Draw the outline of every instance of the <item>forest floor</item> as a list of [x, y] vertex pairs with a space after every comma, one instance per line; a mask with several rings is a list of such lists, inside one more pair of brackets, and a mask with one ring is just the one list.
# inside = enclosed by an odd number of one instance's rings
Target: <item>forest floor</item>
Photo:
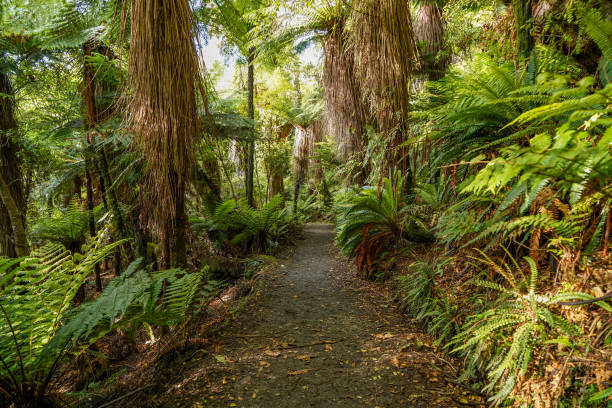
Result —
[[265, 275], [262, 290], [233, 320], [214, 335], [209, 344], [190, 356], [172, 362], [172, 373], [147, 401], [146, 406], [173, 407], [449, 407], [483, 406], [481, 400], [453, 382], [458, 374], [457, 369], [444, 354], [436, 351], [426, 336], [420, 333], [389, 301], [376, 285], [358, 279], [350, 268], [334, 256], [332, 244], [333, 234], [331, 225], [311, 224], [306, 227], [304, 240], [299, 242], [291, 259]]

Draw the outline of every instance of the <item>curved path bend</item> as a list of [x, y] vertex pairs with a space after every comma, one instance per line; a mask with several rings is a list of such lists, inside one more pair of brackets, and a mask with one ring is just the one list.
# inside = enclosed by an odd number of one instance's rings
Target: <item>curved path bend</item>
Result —
[[306, 227], [304, 240], [299, 243], [291, 259], [266, 276], [263, 291], [238, 313], [237, 318], [221, 330], [206, 347], [182, 363], [179, 380], [169, 381], [154, 399], [156, 407], [259, 407], [263, 408], [316, 407], [450, 407], [478, 406], [463, 391], [451, 383], [455, 370], [445, 358], [427, 346], [427, 340], [370, 284], [351, 277], [349, 269], [331, 255], [333, 232], [331, 225], [311, 224]]

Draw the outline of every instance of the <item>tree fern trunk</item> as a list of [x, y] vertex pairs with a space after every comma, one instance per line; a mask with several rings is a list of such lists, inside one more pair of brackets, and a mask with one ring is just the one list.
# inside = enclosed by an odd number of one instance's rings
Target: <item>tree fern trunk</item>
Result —
[[[252, 140], [248, 141], [246, 152], [247, 156], [245, 177], [246, 177], [245, 183], [246, 193], [248, 203], [251, 207], [255, 207], [254, 192], [254, 175], [255, 135], [254, 129], [252, 135]], [[248, 117], [253, 120], [255, 119], [254, 102], [254, 56], [255, 48], [249, 48], [247, 60], [248, 66], [248, 77], [247, 81], [248, 93]]]
[[155, 222], [160, 235], [165, 261], [177, 266], [184, 266], [186, 262], [186, 230], [188, 225], [185, 213], [185, 193], [194, 165], [194, 138], [200, 134], [200, 126], [197, 105], [196, 89], [203, 89], [194, 41], [193, 18], [189, 2], [185, 0], [135, 0], [131, 2], [130, 53], [128, 71], [128, 85], [130, 89], [130, 102], [128, 106], [128, 121], [136, 144], [145, 159], [145, 178], [146, 188], [142, 188], [141, 200], [149, 207], [147, 212], [155, 214]]
[[444, 51], [444, 41], [445, 29], [442, 17], [442, 11], [436, 3], [424, 4], [419, 7], [414, 23], [414, 32], [417, 41], [422, 44], [421, 53], [421, 68], [428, 80], [433, 81], [440, 79], [444, 76], [450, 58], [440, 54]]
[[530, 57], [531, 52], [534, 46], [534, 42], [531, 30], [532, 15], [531, 0], [514, 0], [512, 1], [514, 12], [514, 18], [517, 46], [517, 52], [520, 64], [525, 63]]
[[271, 171], [270, 177], [270, 181], [268, 199], [269, 200], [278, 194], [284, 195], [284, 181], [283, 177], [282, 168], [277, 168], [281, 166], [275, 166]]
[[0, 254], [11, 257], [27, 255], [28, 251], [27, 238], [25, 234], [26, 226], [26, 204], [23, 191], [23, 183], [21, 170], [22, 164], [19, 155], [20, 146], [17, 137], [17, 124], [14, 114], [14, 92], [7, 73], [0, 73], [0, 174], [6, 187], [3, 192], [3, 196], [0, 200]]
[[14, 240], [14, 246], [16, 254], [19, 257], [27, 256], [29, 253], [29, 248], [26, 231], [23, 222], [22, 214], [15, 201], [13, 195], [9, 186], [5, 180], [3, 174], [0, 173], [0, 197], [9, 216], [12, 227]]
[[[172, 235], [170, 251], [171, 251], [171, 265], [175, 267], [181, 267], [185, 268], [187, 265], [187, 255], [186, 236], [188, 224], [188, 220], [185, 211], [185, 195], [183, 194], [176, 197], [176, 217], [173, 234]], [[183, 185], [181, 189], [185, 192], [185, 186]]]

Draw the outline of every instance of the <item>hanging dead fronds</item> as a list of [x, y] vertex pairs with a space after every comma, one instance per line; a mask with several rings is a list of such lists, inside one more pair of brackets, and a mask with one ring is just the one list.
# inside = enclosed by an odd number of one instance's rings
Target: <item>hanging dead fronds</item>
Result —
[[138, 146], [143, 151], [148, 163], [148, 183], [152, 197], [150, 202], [155, 203], [158, 218], [174, 220], [177, 215], [177, 203], [183, 200], [185, 186], [193, 161], [193, 139], [200, 133], [196, 102], [196, 86], [200, 80], [198, 60], [193, 40], [194, 32], [188, 0], [133, 0], [131, 4], [131, 29], [130, 58], [128, 74], [129, 91], [128, 120]]
[[323, 116], [311, 125], [312, 129], [312, 139], [309, 146], [310, 164], [309, 162], [310, 167], [314, 169], [315, 173], [315, 179], [320, 181], [323, 177], [323, 169], [321, 165], [321, 160], [314, 157], [316, 150], [318, 144], [324, 141], [327, 128], [327, 117]]
[[313, 142], [313, 126], [308, 127], [296, 126], [295, 129], [294, 155], [295, 161], [295, 166], [296, 178], [303, 180], [308, 169], [308, 160], [310, 153], [310, 149]]
[[422, 65], [422, 69], [427, 79], [432, 80], [440, 79], [444, 74], [449, 61], [448, 56], [444, 54], [444, 36], [445, 28], [440, 7], [435, 2], [430, 4], [426, 3], [419, 6], [414, 23], [414, 31], [417, 42], [421, 45]]
[[351, 47], [356, 63], [356, 76], [371, 102], [370, 109], [382, 131], [387, 132], [403, 123], [409, 110], [410, 85], [413, 73], [418, 65], [418, 53], [415, 41], [408, 2], [404, 0], [359, 0], [351, 16]]
[[325, 96], [328, 113], [330, 130], [335, 136], [340, 147], [341, 155], [349, 156], [362, 150], [363, 146], [361, 138], [365, 132], [367, 120], [367, 113], [362, 96], [362, 89], [355, 75], [355, 66], [354, 55], [346, 51], [346, 40], [344, 30], [344, 22], [338, 22], [330, 32], [323, 42], [325, 59], [324, 70], [324, 82]]

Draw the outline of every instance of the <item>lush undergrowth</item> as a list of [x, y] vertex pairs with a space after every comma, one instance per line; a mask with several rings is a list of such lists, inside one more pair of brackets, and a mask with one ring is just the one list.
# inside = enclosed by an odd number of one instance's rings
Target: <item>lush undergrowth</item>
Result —
[[[612, 307], [609, 301], [612, 275], [608, 255], [610, 228], [612, 113], [612, 86], [602, 71], [600, 78], [569, 74], [573, 69], [555, 69], [544, 49], [536, 48], [523, 70], [493, 59], [488, 55], [478, 55], [467, 63], [453, 68], [440, 80], [427, 83], [414, 106], [412, 132], [417, 136], [412, 143], [411, 183], [407, 188], [404, 176], [400, 172], [376, 186], [368, 187], [337, 204], [337, 243], [348, 257], [353, 257], [367, 278], [394, 278], [397, 304], [434, 336], [435, 343], [466, 363], [463, 378], [489, 395], [491, 402], [503, 406], [548, 407], [604, 406], [611, 395]], [[611, 51], [612, 26], [595, 12], [586, 12], [581, 23], [609, 62]], [[430, 233], [433, 242], [423, 242]]]
[[[288, 241], [287, 234], [299, 232], [299, 226], [282, 207], [278, 195], [259, 211], [233, 200], [211, 206], [203, 218], [192, 216], [192, 231], [203, 236], [192, 240], [192, 251], [199, 256], [201, 250], [209, 255], [193, 259], [187, 269], [158, 270], [143, 258], [136, 259], [117, 276], [105, 281], [104, 290], [92, 298], [86, 284], [87, 278], [102, 261], [127, 242], [122, 240], [106, 245], [108, 231], [103, 230], [93, 240], [83, 234], [83, 242], [74, 253], [58, 242], [67, 239], [66, 229], [74, 228], [78, 231], [78, 219], [87, 220], [87, 213], [79, 213], [73, 203], [70, 217], [41, 220], [40, 225], [45, 225], [45, 240], [52, 242], [40, 247], [25, 258], [0, 259], [0, 385], [2, 392], [0, 402], [25, 406], [56, 406], [66, 402], [55, 390], [56, 385], [67, 372], [64, 362], [68, 356], [77, 361], [107, 360], [113, 357], [97, 351], [96, 342], [108, 334], [118, 332], [136, 352], [138, 342], [145, 340], [152, 346], [162, 337], [168, 337], [171, 344], [185, 337], [186, 324], [196, 315], [204, 313], [222, 289], [241, 277], [250, 277], [263, 261], [257, 254], [269, 253]], [[43, 227], [38, 227], [35, 236], [42, 238]], [[200, 262], [206, 263], [199, 271], [193, 270]], [[76, 233], [71, 239], [78, 243]], [[81, 398], [89, 398], [86, 392]]]
[[322, 220], [336, 223], [336, 243], [368, 279], [387, 280], [397, 285], [397, 303], [435, 337], [436, 344], [466, 363], [464, 377], [499, 405], [556, 408], [612, 404], [612, 340], [610, 243], [612, 186], [612, 10], [605, 0], [422, 0], [211, 0], [4, 0], [0, 2], [0, 407], [52, 407], [87, 402], [89, 389], [117, 376], [108, 363], [145, 355], [152, 347], [177, 349], [206, 335], [206, 328], [227, 316], [212, 318], [207, 312], [225, 286], [246, 288], [260, 266], [299, 237], [303, 223]]

